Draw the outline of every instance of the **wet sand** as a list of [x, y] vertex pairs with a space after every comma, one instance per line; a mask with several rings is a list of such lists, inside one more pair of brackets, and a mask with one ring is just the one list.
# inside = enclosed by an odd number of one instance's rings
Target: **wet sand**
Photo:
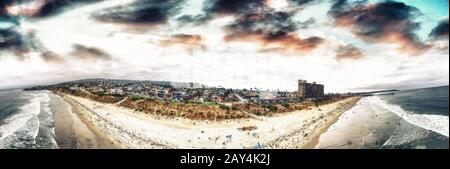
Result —
[[74, 103], [69, 100], [64, 99], [57, 95], [52, 94], [50, 95], [51, 101], [51, 107], [54, 114], [55, 131], [56, 141], [58, 145], [58, 148], [65, 149], [105, 149], [120, 148], [115, 144], [106, 137], [96, 129], [92, 126], [85, 122], [78, 112], [81, 111]]
[[[298, 148], [300, 147], [304, 149], [313, 149], [317, 146], [319, 142], [320, 136], [328, 130], [331, 126], [337, 122], [339, 118], [345, 111], [349, 109], [350, 108], [343, 110], [339, 113], [333, 118], [332, 119], [328, 124], [329, 125], [325, 125], [317, 132], [316, 136], [312, 137], [311, 141], [303, 145], [299, 145], [297, 146]], [[356, 102], [355, 103], [356, 105]]]
[[395, 131], [399, 124], [400, 118], [382, 107], [374, 105], [366, 101], [368, 98], [364, 98], [351, 109], [342, 114], [335, 124], [334, 124], [322, 134], [318, 140], [318, 143], [312, 148], [329, 149], [358, 149], [362, 148], [366, 149], [371, 148], [380, 148], [383, 144]]
[[320, 136], [332, 126], [339, 118], [342, 114], [353, 107], [360, 99], [358, 96], [354, 98], [350, 98], [345, 102], [336, 103], [337, 105], [332, 109], [328, 110], [322, 110], [324, 114], [318, 119], [311, 121], [304, 126], [307, 126], [299, 130], [288, 135], [281, 137], [276, 141], [275, 145], [280, 145], [280, 143], [286, 142], [285, 146], [279, 147], [281, 146], [275, 146], [272, 148], [293, 148], [312, 149], [318, 144]]

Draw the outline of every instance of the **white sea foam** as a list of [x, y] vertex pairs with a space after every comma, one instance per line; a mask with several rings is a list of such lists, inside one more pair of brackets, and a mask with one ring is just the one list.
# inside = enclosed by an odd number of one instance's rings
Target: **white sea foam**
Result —
[[[43, 108], [49, 112], [51, 111], [48, 107], [49, 100], [48, 93], [46, 92], [41, 92], [37, 93], [28, 93], [31, 97], [28, 103], [20, 107], [20, 111], [14, 114], [3, 120], [4, 124], [0, 125], [0, 142], [15, 132], [19, 130], [25, 126], [32, 127], [33, 130], [28, 133], [32, 138], [36, 138], [38, 134], [40, 124], [39, 120], [29, 120], [33, 118], [38, 119], [37, 116], [41, 112], [41, 108]], [[41, 107], [41, 103], [44, 103], [47, 107]], [[33, 124], [26, 124], [28, 123], [35, 123]]]
[[[38, 93], [31, 93], [29, 94], [33, 96], [33, 101], [37, 101], [40, 105], [39, 107], [39, 111], [27, 112], [29, 113], [33, 113], [33, 116], [37, 116], [41, 113], [45, 112], [50, 113], [49, 103], [50, 99], [48, 95], [47, 91], [42, 91]], [[33, 138], [36, 138], [39, 132], [40, 125], [41, 125], [39, 120], [36, 121], [37, 128], [36, 126], [35, 131], [32, 132], [33, 136]]]
[[41, 112], [39, 113], [46, 113], [45, 116], [46, 118], [41, 120], [40, 118], [40, 123], [43, 123], [46, 127], [50, 127], [46, 130], [50, 131], [49, 135], [49, 138], [52, 140], [49, 140], [54, 147], [57, 147], [57, 143], [55, 137], [54, 118], [53, 113], [50, 107], [50, 102], [51, 100], [49, 94], [50, 96], [50, 92], [49, 91], [45, 91], [43, 92], [44, 96], [39, 98], [41, 98]]
[[394, 113], [398, 116], [402, 118], [406, 121], [412, 124], [425, 129], [434, 131], [435, 132], [443, 135], [447, 137], [449, 137], [449, 118], [448, 116], [428, 114], [418, 114], [413, 112], [407, 111], [403, 109], [399, 106], [388, 103], [377, 96], [371, 96], [373, 97], [368, 97], [367, 99], [371, 104], [375, 104], [380, 106]]
[[31, 118], [36, 115], [40, 112], [40, 102], [38, 99], [34, 98], [32, 99], [31, 99], [29, 103], [25, 105], [20, 108], [20, 112], [14, 114], [7, 118], [3, 120], [4, 124], [0, 126], [0, 133], [1, 135], [0, 140], [1, 140], [13, 133], [17, 130], [24, 126], [27, 121]]

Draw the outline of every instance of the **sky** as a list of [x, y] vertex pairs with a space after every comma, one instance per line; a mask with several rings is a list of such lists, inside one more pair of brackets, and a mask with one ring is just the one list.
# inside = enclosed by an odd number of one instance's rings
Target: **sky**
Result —
[[299, 79], [325, 84], [325, 93], [338, 92], [351, 92], [388, 89], [407, 89], [449, 85], [448, 0], [294, 0], [1, 0], [0, 5], [0, 89], [26, 86], [52, 84], [66, 81], [89, 78], [102, 78], [188, 82], [196, 82], [211, 86], [220, 86], [230, 88], [254, 88], [295, 91]]

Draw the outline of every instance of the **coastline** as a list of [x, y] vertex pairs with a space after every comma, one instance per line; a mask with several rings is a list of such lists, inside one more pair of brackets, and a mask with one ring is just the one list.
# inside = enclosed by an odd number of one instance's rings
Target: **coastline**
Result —
[[121, 146], [110, 139], [94, 126], [80, 113], [81, 109], [80, 110], [79, 105], [67, 99], [60, 95], [52, 93], [56, 99], [61, 99], [60, 103], [65, 105], [65, 109], [60, 110], [56, 106], [56, 112], [54, 113], [55, 123], [55, 134], [58, 145], [58, 148], [65, 149], [71, 149], [75, 148], [82, 149], [112, 149], [121, 148]]
[[354, 102], [353, 102], [349, 105], [345, 105], [347, 106], [343, 109], [339, 110], [339, 111], [336, 116], [333, 117], [331, 121], [321, 128], [317, 134], [313, 138], [310, 142], [303, 145], [303, 148], [313, 149], [317, 148], [316, 147], [319, 143], [320, 136], [327, 131], [328, 131], [328, 129], [336, 123], [343, 114], [352, 108], [359, 102], [361, 98], [359, 98]]
[[307, 143], [298, 145], [298, 147], [300, 147], [304, 149], [315, 149], [318, 144], [319, 144], [320, 136], [324, 133], [334, 124], [338, 121], [340, 116], [345, 112], [348, 110], [347, 108], [347, 110], [340, 112], [339, 115], [335, 116], [331, 121], [319, 129], [319, 130], [316, 135], [312, 137], [312, 139], [308, 142]]
[[[104, 136], [114, 143], [119, 148], [312, 148], [317, 144], [319, 136], [329, 128], [339, 117], [344, 112], [353, 106], [360, 99], [356, 97], [345, 99], [337, 102], [324, 105], [308, 110], [296, 111], [275, 116], [276, 117], [262, 117], [259, 119], [241, 119], [222, 121], [206, 121], [192, 120], [180, 118], [166, 118], [134, 111], [130, 109], [109, 104], [96, 102], [88, 99], [65, 94], [59, 94], [69, 104], [78, 110], [74, 111], [90, 129]], [[249, 131], [238, 130], [244, 126], [255, 126], [256, 129]]]
[[[322, 119], [318, 122], [312, 124], [307, 128], [310, 128], [316, 124], [316, 126], [308, 133], [301, 129], [289, 135], [279, 138], [279, 141], [274, 143], [276, 145], [272, 148], [291, 148], [310, 149], [314, 149], [319, 142], [319, 137], [320, 139], [321, 134], [325, 133], [332, 125], [336, 123], [342, 114], [353, 107], [360, 99], [359, 97], [351, 101], [346, 104], [343, 104], [342, 106], [328, 112], [329, 116]], [[285, 146], [277, 147], [277, 145], [280, 145], [280, 142], [286, 142], [288, 143], [283, 145]], [[303, 135], [307, 134], [307, 136]]]
[[[100, 140], [103, 140], [103, 143], [107, 143], [105, 144], [107, 145], [102, 147], [109, 148], [136, 148], [131, 144], [127, 143], [120, 139], [114, 136], [114, 133], [111, 133], [106, 126], [112, 124], [102, 124], [96, 123], [97, 119], [102, 117], [100, 117], [96, 116], [94, 111], [77, 102], [77, 101], [67, 97], [66, 95], [64, 95], [60, 96], [64, 99], [64, 101], [71, 105], [72, 109], [73, 109], [75, 114], [83, 121], [83, 123], [87, 125], [89, 129], [95, 133]], [[154, 148], [158, 148], [156, 147], [151, 147]]]

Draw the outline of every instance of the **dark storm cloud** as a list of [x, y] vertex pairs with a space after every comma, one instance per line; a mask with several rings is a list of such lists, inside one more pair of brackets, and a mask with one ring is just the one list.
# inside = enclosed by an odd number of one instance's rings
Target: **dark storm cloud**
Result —
[[[207, 13], [220, 14], [229, 14], [246, 13], [250, 11], [254, 11], [253, 12], [257, 11], [266, 10], [268, 7], [268, 0], [214, 0], [207, 2], [205, 5], [205, 9]], [[293, 6], [304, 6], [318, 2], [321, 2], [321, 0], [288, 0], [292, 5]]]
[[204, 5], [203, 10], [204, 14], [194, 15], [186, 15], [180, 16], [177, 20], [182, 24], [189, 24], [198, 25], [203, 24], [219, 16], [226, 15], [234, 15], [239, 14], [259, 11], [267, 8], [267, 4], [266, 0], [212, 0], [208, 1], [205, 1], [203, 5]]
[[74, 50], [73, 51], [71, 54], [76, 57], [82, 59], [94, 60], [98, 59], [102, 59], [107, 60], [111, 59], [111, 57], [109, 54], [102, 50], [94, 47], [89, 47], [82, 45], [78, 44], [74, 44], [73, 47]]
[[20, 50], [25, 49], [25, 43], [21, 34], [15, 31], [8, 29], [0, 29], [0, 51], [7, 50]]
[[421, 12], [416, 8], [400, 2], [388, 1], [379, 3], [369, 4], [365, 1], [358, 1], [353, 3], [349, 3], [345, 0], [339, 0], [334, 3], [328, 14], [334, 18], [334, 23], [338, 26], [350, 28], [355, 35], [365, 41], [371, 43], [377, 43], [381, 42], [388, 43], [395, 43], [401, 45], [399, 50], [406, 53], [417, 54], [429, 49], [429, 45], [423, 43], [414, 32], [420, 28], [420, 23], [412, 21], [417, 17], [421, 15]]
[[337, 60], [346, 59], [350, 59], [357, 60], [363, 58], [364, 56], [363, 52], [358, 48], [354, 46], [349, 44], [350, 45], [340, 46], [338, 47], [336, 51], [336, 58]]
[[435, 39], [449, 39], [449, 20], [448, 19], [440, 21], [438, 25], [434, 28], [432, 30], [429, 35], [430, 38]]
[[0, 22], [7, 20], [9, 20], [13, 18], [9, 15], [8, 15], [7, 11], [7, 7], [13, 3], [14, 2], [16, 1], [13, 0], [2, 0], [0, 3]]
[[7, 7], [15, 3], [24, 2], [19, 0], [4, 0], [0, 2], [0, 26], [1, 24], [0, 31], [0, 53], [7, 52], [14, 53], [17, 58], [21, 59], [25, 58], [24, 54], [28, 53], [30, 50], [27, 39], [27, 35], [17, 31], [17, 28], [20, 24], [18, 17], [9, 15], [8, 10], [7, 12]]
[[198, 14], [200, 15], [184, 15], [177, 18], [175, 19], [182, 25], [190, 24], [195, 25], [200, 25], [205, 23], [211, 19], [212, 18], [208, 15], [202, 14]]
[[57, 54], [53, 52], [48, 50], [45, 50], [41, 52], [40, 55], [41, 58], [48, 63], [59, 63], [64, 61], [64, 59], [62, 57]]
[[[255, 42], [261, 44], [263, 48], [259, 51], [268, 52], [306, 52], [313, 49], [323, 42], [323, 38], [315, 37], [302, 38], [295, 32], [300, 28], [306, 28], [315, 21], [313, 20], [309, 20], [304, 23], [297, 23], [291, 20], [296, 11], [292, 12], [276, 11], [268, 6], [267, 0], [240, 0], [236, 1], [228, 0], [215, 0], [205, 2], [204, 7], [204, 14], [195, 16], [183, 16], [177, 19], [183, 23], [188, 23], [201, 24], [218, 17], [228, 15], [233, 16], [236, 18], [234, 22], [224, 27], [227, 34], [224, 38], [225, 42], [238, 41], [242, 41]], [[306, 1], [292, 1], [299, 5], [306, 4]]]
[[0, 2], [0, 15], [4, 14], [5, 13], [2, 13], [6, 11], [6, 7], [16, 2], [19, 2], [16, 0], [3, 0], [1, 1]]
[[304, 29], [308, 28], [312, 25], [316, 23], [316, 20], [313, 18], [311, 18], [305, 21], [301, 22], [299, 22], [297, 23], [299, 28]]
[[103, 0], [48, 0], [41, 8], [39, 12], [36, 16], [39, 17], [45, 17], [57, 14], [61, 12], [67, 7], [74, 6], [72, 5], [77, 5], [99, 2]]
[[[226, 15], [239, 15], [255, 13], [265, 13], [263, 12], [273, 13], [273, 9], [268, 4], [269, 0], [213, 0], [209, 1], [205, 1], [203, 9], [204, 14], [192, 15], [184, 15], [177, 18], [177, 20], [182, 24], [187, 24], [200, 25], [205, 23], [215, 18]], [[291, 6], [296, 7], [301, 6], [303, 7], [317, 2], [321, 2], [323, 0], [289, 0]], [[302, 26], [299, 28], [305, 28], [309, 25], [315, 22], [314, 20], [309, 20], [304, 23], [297, 23]], [[295, 12], [291, 12], [288, 14], [295, 14]]]
[[251, 11], [256, 11], [266, 7], [266, 0], [218, 0], [214, 0], [209, 2], [205, 6], [205, 10], [209, 12], [209, 13], [222, 14], [230, 14], [241, 13]]
[[54, 63], [62, 61], [62, 57], [61, 57], [45, 48], [39, 40], [35, 37], [33, 33], [19, 33], [13, 28], [8, 29], [0, 29], [0, 53], [5, 52], [12, 53], [17, 59], [22, 60], [30, 57], [29, 52], [35, 52], [39, 54], [37, 55], [47, 62]]
[[[0, 3], [0, 15], [14, 15], [28, 17], [47, 17], [55, 15], [64, 12], [65, 9], [72, 6], [93, 3], [103, 1], [101, 0], [39, 0], [41, 1], [33, 0], [8, 0]], [[16, 7], [14, 13], [7, 13], [6, 7]], [[35, 3], [29, 3], [33, 1]]]
[[266, 52], [270, 51], [296, 53], [301, 52], [299, 53], [307, 52], [315, 48], [323, 42], [323, 39], [319, 37], [300, 38], [296, 32], [298, 28], [297, 23], [293, 22], [291, 18], [293, 14], [288, 12], [275, 12], [270, 10], [259, 13], [247, 13], [238, 15], [236, 21], [232, 24], [226, 26], [227, 35], [224, 37], [225, 41], [251, 41], [258, 42], [264, 46], [265, 48], [261, 50]]
[[295, 5], [302, 6], [309, 5], [315, 3], [321, 2], [323, 0], [290, 0], [288, 1]]
[[179, 5], [183, 3], [183, 0], [139, 0], [128, 5], [118, 6], [107, 9], [94, 14], [93, 17], [99, 21], [112, 22], [135, 24], [162, 24], [167, 22], [168, 18], [179, 10]]
[[12, 2], [8, 1], [1, 1], [0, 4], [0, 17], [7, 15], [6, 14], [6, 9], [7, 5], [8, 5]]
[[243, 14], [239, 15], [235, 22], [227, 26], [226, 28], [230, 33], [234, 34], [238, 34], [257, 33], [264, 34], [267, 39], [276, 39], [280, 37], [285, 36], [287, 33], [295, 31], [297, 28], [296, 24], [291, 19], [291, 14], [286, 12], [273, 12], [269, 11], [271, 12], [253, 13]]

